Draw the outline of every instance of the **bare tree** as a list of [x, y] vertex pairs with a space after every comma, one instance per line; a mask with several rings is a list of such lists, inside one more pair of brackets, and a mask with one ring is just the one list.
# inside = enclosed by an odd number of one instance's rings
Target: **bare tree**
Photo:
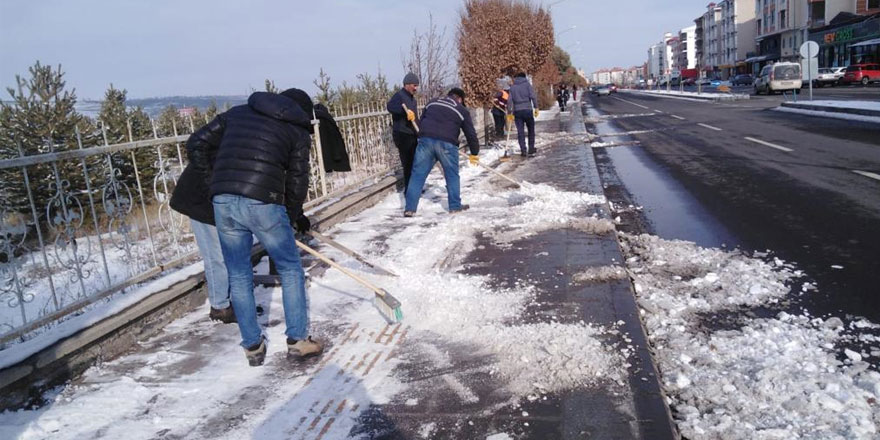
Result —
[[433, 21], [433, 17], [429, 14], [429, 25], [425, 33], [420, 33], [414, 29], [408, 54], [401, 52], [402, 65], [405, 71], [415, 73], [420, 79], [420, 94], [431, 98], [439, 96], [445, 92], [446, 87], [450, 86], [455, 79], [455, 62], [451, 48], [450, 42], [446, 35], [446, 27], [438, 28]]
[[466, 0], [460, 16], [458, 31], [459, 75], [465, 92], [480, 104], [488, 106], [496, 89], [497, 79], [502, 76], [522, 72], [535, 75], [548, 60], [554, 44], [552, 21], [548, 12], [528, 0]]

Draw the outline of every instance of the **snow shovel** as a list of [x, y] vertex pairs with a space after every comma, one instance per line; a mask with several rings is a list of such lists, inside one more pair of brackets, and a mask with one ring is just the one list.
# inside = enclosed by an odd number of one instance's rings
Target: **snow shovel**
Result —
[[307, 233], [325, 244], [333, 247], [360, 262], [365, 265], [370, 267], [386, 275], [398, 277], [398, 275], [371, 262], [361, 255], [337, 242], [322, 234], [313, 230], [311, 230]]
[[510, 153], [511, 149], [509, 146], [510, 142], [510, 136], [512, 129], [511, 122], [505, 113], [505, 122], [507, 134], [507, 137], [504, 149], [504, 153], [502, 157], [499, 158], [499, 161], [506, 162], [510, 160], [512, 156]]
[[352, 273], [324, 255], [297, 240], [296, 245], [303, 250], [358, 282], [371, 290], [375, 293], [374, 304], [385, 319], [392, 323], [400, 322], [403, 318], [401, 303], [389, 293], [383, 289], [377, 287], [365, 280]]
[[[524, 186], [519, 182], [506, 175], [502, 173], [497, 171], [491, 167], [480, 162], [478, 162], [478, 165], [502, 178], [503, 178], [514, 184], [518, 187]], [[463, 152], [459, 151], [460, 155], [468, 159], [468, 156]]]
[[[412, 124], [414, 128], [416, 133], [418, 134], [420, 130], [416, 121], [414, 120], [409, 122], [413, 123]], [[404, 103], [403, 102], [402, 106], [405, 111], [405, 112], [409, 112], [409, 110], [406, 104]]]

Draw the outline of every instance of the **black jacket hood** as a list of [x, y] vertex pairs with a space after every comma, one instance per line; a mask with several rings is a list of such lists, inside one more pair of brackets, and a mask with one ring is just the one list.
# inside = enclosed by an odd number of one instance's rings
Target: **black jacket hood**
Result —
[[248, 98], [248, 106], [260, 113], [275, 119], [292, 123], [303, 127], [307, 129], [311, 128], [311, 117], [293, 100], [284, 96], [277, 94], [265, 92], [255, 92]]

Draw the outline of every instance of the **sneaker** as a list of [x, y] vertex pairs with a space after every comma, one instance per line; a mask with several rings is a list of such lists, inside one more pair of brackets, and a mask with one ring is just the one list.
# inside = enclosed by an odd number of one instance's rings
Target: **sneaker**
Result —
[[235, 314], [233, 308], [229, 306], [223, 309], [219, 309], [211, 308], [209, 314], [209, 318], [213, 321], [220, 321], [225, 324], [237, 322]]
[[310, 357], [317, 356], [323, 353], [324, 348], [322, 343], [315, 341], [310, 336], [302, 340], [295, 340], [287, 337], [288, 355], [297, 357], [301, 359], [306, 359]]
[[469, 209], [469, 205], [465, 204], [462, 204], [460, 208], [455, 210], [450, 210], [449, 213], [452, 214], [459, 213], [463, 211], [465, 211]]
[[536, 156], [536, 150], [531, 150], [530, 152], [529, 150], [528, 157], [531, 158], [532, 158]]
[[256, 345], [251, 347], [245, 348], [245, 354], [247, 359], [250, 366], [254, 367], [262, 365], [265, 359], [266, 353], [266, 348], [265, 339], [263, 338], [260, 343]]
[[414, 211], [405, 211], [404, 213], [404, 217], [414, 217], [415, 213]]

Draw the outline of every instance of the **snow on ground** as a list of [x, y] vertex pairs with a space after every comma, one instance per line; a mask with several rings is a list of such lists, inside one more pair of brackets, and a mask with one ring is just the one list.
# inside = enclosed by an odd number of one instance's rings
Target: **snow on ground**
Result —
[[832, 112], [786, 107], [777, 107], [772, 110], [783, 112], [828, 118], [840, 119], [873, 123], [880, 123], [880, 117], [862, 115], [838, 112]]
[[[790, 283], [802, 274], [791, 265], [777, 259], [766, 261], [736, 252], [701, 248], [690, 242], [664, 240], [653, 236], [620, 234], [629, 271], [634, 280], [638, 300], [675, 419], [683, 435], [691, 440], [704, 439], [744, 440], [759, 439], [877, 439], [880, 422], [880, 374], [864, 360], [870, 354], [844, 349], [842, 344], [857, 338], [846, 332], [842, 321], [834, 317], [826, 319], [780, 312], [775, 318], [744, 318], [736, 328], [712, 328], [713, 318], [727, 311], [776, 303], [790, 293]], [[874, 327], [870, 322], [858, 321], [850, 327]]]
[[[388, 326], [372, 305], [373, 294], [337, 271], [330, 269], [310, 280], [309, 295], [313, 329], [328, 341], [328, 351], [318, 362], [291, 365], [285, 357], [281, 300], [278, 289], [255, 289], [268, 311], [268, 355], [265, 367], [249, 368], [238, 344], [238, 328], [207, 322], [207, 305], [177, 321], [133, 354], [89, 369], [78, 382], [58, 389], [42, 409], [0, 413], [0, 438], [212, 438], [290, 438], [320, 429], [324, 438], [346, 438], [360, 414], [372, 404], [384, 404], [413, 386], [394, 375], [403, 361], [399, 350], [415, 350], [440, 365], [449, 362], [448, 347], [467, 347], [468, 353], [495, 359], [488, 371], [511, 397], [510, 404], [551, 392], [585, 386], [621, 389], [632, 348], [604, 343], [617, 329], [581, 321], [574, 323], [523, 323], [519, 320], [536, 293], [528, 278], [509, 288], [492, 288], [485, 277], [455, 273], [481, 235], [502, 246], [551, 226], [610, 229], [602, 220], [583, 216], [595, 203], [606, 203], [603, 196], [561, 191], [542, 184], [529, 184], [520, 189], [490, 185], [483, 169], [464, 166], [461, 171], [463, 201], [471, 205], [470, 211], [448, 215], [442, 177], [433, 172], [416, 217], [404, 219], [401, 195], [391, 194], [378, 204], [329, 231], [338, 242], [367, 254], [378, 264], [402, 275], [399, 279], [376, 275], [330, 248], [323, 251], [397, 297], [403, 303], [404, 321], [401, 326]], [[449, 374], [443, 378], [464, 403], [480, 399], [467, 385]], [[501, 150], [487, 149], [480, 157], [487, 162], [497, 158]], [[549, 147], [550, 138], [539, 141], [538, 148]]]
[[880, 112], [880, 101], [845, 100], [847, 101], [839, 100], [813, 100], [811, 101], [801, 101], [802, 104], [830, 107], [849, 109], [871, 110]]
[[733, 99], [749, 99], [750, 95], [746, 94], [741, 94], [721, 92], [702, 92], [702, 93], [682, 91], [672, 90], [668, 91], [664, 90], [623, 90], [627, 93], [634, 93], [654, 95], [659, 95], [672, 98], [684, 99], [689, 98], [696, 99], [702, 101], [706, 99], [722, 100]]

